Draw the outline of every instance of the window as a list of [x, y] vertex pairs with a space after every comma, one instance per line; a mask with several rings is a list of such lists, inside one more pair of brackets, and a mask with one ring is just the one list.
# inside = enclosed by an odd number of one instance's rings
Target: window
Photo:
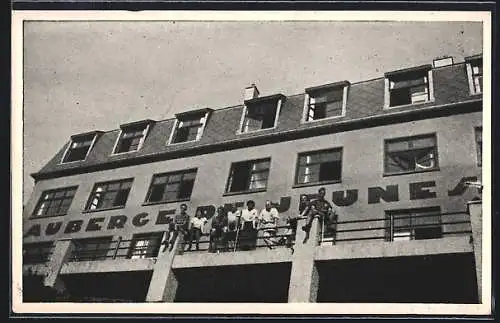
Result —
[[482, 166], [482, 127], [479, 127], [475, 128], [475, 138], [476, 142], [477, 158], [478, 166]]
[[281, 94], [276, 96], [257, 98], [245, 101], [245, 106], [241, 129], [242, 133], [250, 132], [265, 129], [273, 128], [276, 126], [282, 100]]
[[127, 258], [138, 259], [156, 257], [158, 254], [163, 236], [163, 232], [157, 232], [155, 233], [135, 234], [132, 240]]
[[386, 73], [386, 85], [388, 88], [388, 104], [385, 105], [391, 107], [425, 102], [433, 100], [431, 81], [432, 73], [429, 66], [424, 68], [420, 67], [391, 73]]
[[87, 134], [72, 136], [71, 141], [62, 159], [62, 163], [65, 163], [85, 160], [89, 152], [95, 141], [97, 135], [96, 133]]
[[37, 204], [33, 213], [33, 216], [38, 217], [61, 216], [66, 214], [71, 204], [77, 189], [77, 186], [69, 187], [44, 191], [41, 196]]
[[306, 102], [305, 121], [321, 120], [321, 119], [344, 116], [345, 114], [346, 98], [349, 81], [344, 81], [336, 83], [306, 89]]
[[105, 260], [108, 256], [108, 252], [112, 243], [112, 237], [101, 237], [99, 238], [94, 238], [73, 240], [74, 249], [71, 254], [69, 261], [78, 261], [101, 260]]
[[192, 192], [197, 171], [196, 169], [182, 171], [162, 174], [158, 174], [153, 176], [152, 182], [146, 199], [146, 203], [165, 202], [169, 202], [182, 200], [190, 198]]
[[478, 94], [482, 93], [483, 89], [483, 62], [481, 56], [475, 56], [471, 58], [466, 58], [468, 75], [470, 88], [470, 94]]
[[43, 263], [48, 262], [53, 251], [54, 246], [53, 242], [44, 242], [40, 243], [31, 243], [23, 245], [23, 264], [32, 264]]
[[176, 115], [177, 119], [174, 131], [169, 143], [179, 143], [193, 141], [201, 139], [207, 120], [209, 114], [211, 110], [209, 109], [202, 109], [204, 110], [191, 111], [184, 113]]
[[132, 124], [122, 125], [120, 134], [117, 141], [114, 151], [115, 154], [136, 151], [140, 149], [143, 143], [149, 129], [151, 121], [147, 119], [147, 121], [136, 122]]
[[126, 179], [122, 180], [100, 183], [96, 184], [90, 196], [89, 200], [87, 204], [86, 210], [93, 210], [106, 209], [118, 207], [124, 207], [126, 203], [131, 187], [133, 179]]
[[433, 170], [438, 168], [438, 163], [436, 137], [434, 134], [417, 136], [399, 139], [385, 140], [385, 174], [393, 174]]
[[386, 241], [397, 241], [420, 240], [441, 238], [443, 234], [442, 229], [440, 209], [439, 207], [432, 207], [428, 208], [424, 208], [401, 210], [386, 211]]
[[270, 158], [264, 159], [250, 161], [238, 162], [232, 164], [227, 186], [226, 193], [259, 190], [265, 190], [267, 187], [267, 182], [269, 174], [270, 162]]
[[299, 154], [298, 161], [295, 184], [301, 185], [299, 184], [318, 183], [332, 181], [341, 181], [342, 155], [342, 148], [334, 149], [303, 153]]

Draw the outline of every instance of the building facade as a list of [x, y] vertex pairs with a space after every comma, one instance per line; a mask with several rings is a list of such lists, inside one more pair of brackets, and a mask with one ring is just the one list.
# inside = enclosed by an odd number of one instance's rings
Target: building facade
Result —
[[[355, 83], [343, 81], [306, 88], [304, 93], [289, 96], [282, 94], [261, 96], [255, 85], [246, 88], [243, 104], [222, 109], [198, 109], [177, 114], [174, 118], [162, 121], [144, 120], [122, 125], [116, 130], [77, 134], [35, 175], [35, 187], [23, 213], [23, 268], [25, 284], [39, 282], [68, 295], [74, 301], [186, 302], [419, 302], [479, 303], [481, 287], [481, 205], [479, 192], [469, 187], [481, 182], [482, 148], [482, 55], [477, 55], [455, 64], [452, 58], [437, 59], [431, 64], [388, 72], [379, 78]], [[208, 253], [211, 222], [219, 206], [246, 208], [247, 200], [253, 200], [260, 211], [268, 199], [279, 212], [278, 236], [289, 234], [287, 218], [298, 214], [300, 196], [305, 194], [314, 199], [321, 186], [336, 215], [333, 221], [314, 219], [308, 241], [302, 228], [306, 220], [300, 219], [292, 248], [278, 244], [270, 249], [259, 229], [255, 248], [243, 251], [238, 245]], [[191, 218], [198, 209], [208, 220], [204, 227], [199, 250], [186, 250], [186, 237], [179, 235], [171, 251], [165, 244], [170, 221], [184, 202]]]

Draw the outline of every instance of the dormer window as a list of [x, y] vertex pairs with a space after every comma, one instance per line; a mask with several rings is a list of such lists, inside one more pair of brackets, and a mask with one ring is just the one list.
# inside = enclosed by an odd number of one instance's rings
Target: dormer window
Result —
[[154, 121], [150, 120], [145, 120], [124, 125], [120, 125], [121, 131], [115, 146], [114, 153], [115, 154], [137, 151], [142, 147], [143, 143], [148, 132], [151, 124]]
[[177, 119], [169, 142], [171, 144], [187, 142], [200, 140], [204, 131], [209, 114], [213, 110], [209, 109], [204, 109], [200, 110], [192, 111], [176, 114]]
[[93, 133], [82, 134], [76, 135], [71, 137], [71, 141], [62, 159], [62, 163], [65, 163], [85, 160], [87, 156], [94, 144], [97, 136], [100, 132], [91, 132]]
[[467, 65], [466, 65], [469, 82], [470, 94], [479, 94], [483, 92], [483, 61], [481, 55], [475, 55], [477, 56], [467, 57], [466, 59]]
[[434, 100], [432, 82], [432, 72], [430, 64], [424, 66], [387, 73], [385, 74], [386, 78], [386, 107], [394, 107], [422, 103]]
[[344, 116], [346, 111], [347, 93], [349, 84], [348, 80], [316, 87], [313, 87], [306, 89], [305, 102], [305, 111], [303, 120], [307, 122], [311, 121]]
[[284, 96], [280, 94], [270, 96], [251, 99], [245, 101], [245, 107], [243, 113], [240, 130], [240, 133], [244, 133], [267, 129], [276, 127], [282, 103]]

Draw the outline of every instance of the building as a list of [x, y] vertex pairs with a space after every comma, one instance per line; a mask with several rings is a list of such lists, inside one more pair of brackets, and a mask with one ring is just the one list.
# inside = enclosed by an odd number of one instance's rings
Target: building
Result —
[[[145, 120], [122, 125], [114, 131], [95, 131], [74, 135], [40, 171], [34, 174], [35, 187], [23, 213], [23, 269], [26, 284], [46, 285], [78, 301], [183, 302], [417, 302], [478, 303], [481, 296], [481, 225], [482, 103], [482, 55], [476, 55], [456, 64], [451, 57], [436, 59], [431, 64], [387, 72], [380, 78], [354, 83], [343, 81], [306, 88], [304, 93], [289, 96], [279, 93], [262, 97], [254, 84], [246, 89], [242, 104], [222, 109], [199, 109], [177, 114], [175, 118], [161, 121]], [[286, 217], [297, 214], [300, 195], [307, 194], [314, 198], [320, 186], [326, 189], [326, 197], [337, 213], [337, 219], [328, 226], [318, 219], [314, 219], [309, 240], [304, 242], [303, 219], [299, 220], [293, 251], [284, 245], [268, 248], [259, 230], [256, 248], [247, 251], [237, 247], [217, 253], [208, 253], [207, 236], [202, 237], [199, 251], [186, 251], [179, 236], [171, 252], [164, 244], [171, 217], [186, 202], [190, 216], [200, 209], [211, 220], [219, 205], [244, 207], [251, 198], [260, 210], [269, 199], [280, 213], [279, 235], [287, 231]]]

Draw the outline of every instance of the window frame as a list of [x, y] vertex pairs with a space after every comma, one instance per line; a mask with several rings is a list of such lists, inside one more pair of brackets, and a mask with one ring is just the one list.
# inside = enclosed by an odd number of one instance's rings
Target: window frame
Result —
[[[87, 158], [90, 152], [93, 148], [98, 137], [98, 135], [102, 133], [98, 131], [94, 132], [86, 133], [74, 135], [70, 137], [70, 140], [66, 147], [64, 152], [59, 162], [59, 164], [68, 164], [86, 161]], [[93, 136], [93, 137], [85, 156], [84, 159], [71, 161], [64, 161], [67, 156], [67, 155], [71, 149], [72, 144], [78, 140], [75, 140], [82, 137], [86, 137], [87, 136]]]
[[[301, 120], [301, 124], [312, 123], [327, 120], [338, 119], [346, 116], [347, 104], [348, 94], [350, 86], [350, 82], [346, 81], [342, 81], [340, 82], [332, 83], [324, 85], [312, 87], [305, 89], [304, 98], [304, 104], [302, 116]], [[320, 119], [316, 119], [308, 120], [309, 113], [310, 107], [311, 94], [315, 92], [332, 90], [341, 89], [342, 93], [342, 111], [340, 115], [331, 116]]]
[[[399, 108], [412, 107], [431, 103], [435, 102], [434, 84], [433, 77], [433, 70], [432, 65], [424, 65], [416, 67], [401, 70], [385, 73], [384, 78], [384, 105], [383, 109], [387, 110]], [[390, 83], [392, 78], [396, 76], [398, 77], [408, 74], [415, 73], [427, 71], [426, 75], [427, 79], [428, 100], [421, 102], [410, 103], [392, 106], [390, 105], [391, 97]]]
[[[292, 188], [296, 188], [314, 186], [333, 184], [340, 183], [342, 182], [343, 162], [343, 146], [316, 150], [310, 151], [300, 152], [296, 154], [295, 172], [293, 184]], [[330, 180], [313, 182], [303, 183], [298, 183], [299, 171], [300, 165], [300, 160], [301, 156], [311, 154], [318, 153], [322, 153], [325, 152], [340, 152], [341, 157], [340, 160], [340, 180]]]
[[[265, 157], [263, 158], [259, 158], [232, 162], [229, 168], [229, 173], [227, 177], [226, 184], [223, 196], [228, 196], [242, 194], [252, 193], [259, 192], [263, 192], [267, 191], [269, 181], [269, 177], [271, 172], [271, 167], [272, 157]], [[266, 181], [266, 187], [264, 188], [252, 189], [248, 189], [240, 191], [229, 191], [230, 185], [231, 176], [233, 171], [234, 164], [250, 163], [254, 164], [260, 162], [264, 162], [269, 161], [269, 166], [267, 170], [268, 174]], [[252, 177], [252, 172], [249, 172], [248, 177], [248, 181], [250, 184], [251, 175]]]
[[[114, 144], [112, 152], [112, 156], [121, 155], [140, 151], [148, 134], [150, 129], [153, 122], [152, 120], [147, 120], [121, 125], [120, 130]], [[144, 126], [144, 129], [142, 131], [142, 135], [136, 150], [125, 151], [121, 152], [117, 152], [117, 148], [118, 148], [124, 134], [128, 130], [132, 129], [142, 127], [140, 126]]]
[[[74, 185], [72, 186], [62, 187], [58, 188], [45, 190], [41, 192], [40, 196], [31, 214], [30, 219], [37, 219], [63, 216], [67, 215], [72, 204], [75, 196], [78, 189], [78, 185]], [[42, 202], [43, 202], [42, 199], [45, 194], [58, 192], [63, 191], [73, 190], [74, 188], [74, 195], [73, 195], [66, 211], [66, 212], [60, 214], [42, 215], [38, 215], [35, 213], [37, 213]], [[58, 199], [61, 200], [65, 200], [63, 199]]]
[[[438, 137], [436, 131], [431, 133], [419, 134], [393, 138], [388, 139], [384, 139], [383, 144], [383, 152], [384, 152], [382, 165], [383, 171], [383, 177], [390, 176], [394, 176], [411, 174], [428, 172], [439, 171], [440, 167], [439, 160]], [[415, 140], [433, 136], [435, 140], [435, 145], [434, 149], [435, 155], [434, 159], [435, 161], [435, 165], [433, 168], [417, 170], [397, 172], [386, 172], [386, 158], [388, 151], [388, 143], [401, 141], [406, 140]]]
[[[154, 232], [137, 233], [132, 236], [129, 247], [127, 251], [126, 259], [149, 259], [158, 257], [161, 247], [162, 243], [165, 238], [165, 231], [152, 231]], [[146, 252], [134, 253], [134, 251], [141, 251], [145, 248], [140, 249], [136, 249], [138, 241], [148, 241], [150, 243], [154, 238], [158, 238], [158, 245], [154, 247], [158, 249], [153, 255], [148, 254], [147, 249], [150, 245], [146, 245]]]
[[[278, 125], [279, 121], [279, 117], [281, 113], [282, 106], [286, 97], [282, 94], [273, 95], [264, 97], [259, 97], [252, 99], [244, 101], [243, 109], [242, 114], [240, 118], [239, 126], [236, 133], [238, 135], [253, 133], [259, 133], [257, 132], [267, 131], [275, 129]], [[274, 122], [273, 127], [257, 129], [256, 130], [244, 131], [244, 127], [245, 119], [248, 113], [249, 105], [256, 105], [260, 103], [266, 103], [267, 101], [271, 101], [276, 102], [276, 110], [274, 118]]]
[[[423, 207], [412, 208], [402, 209], [397, 209], [385, 210], [385, 227], [384, 234], [386, 242], [395, 242], [394, 237], [395, 230], [394, 221], [394, 215], [403, 215], [406, 213], [410, 222], [408, 226], [409, 236], [408, 241], [440, 239], [444, 236], [443, 216], [440, 206], [425, 206]], [[419, 228], [419, 224], [416, 225], [411, 221], [416, 218], [430, 218], [429, 214], [430, 215], [434, 215], [439, 218], [439, 223], [436, 223], [436, 227], [439, 227], [441, 230], [440, 237], [425, 239], [415, 239], [415, 228]], [[428, 228], [433, 227], [429, 225]]]
[[[191, 168], [187, 169], [174, 171], [155, 174], [151, 177], [151, 179], [145, 199], [142, 206], [151, 205], [173, 203], [188, 201], [191, 199], [192, 194], [194, 190], [194, 183], [198, 174], [198, 168]], [[181, 174], [183, 176], [186, 174], [194, 171], [195, 177], [193, 184], [193, 188], [189, 198], [178, 198], [174, 200], [167, 200], [155, 201], [153, 202], [149, 201], [152, 191], [153, 187], [153, 183], [156, 177], [165, 176], [169, 176]], [[165, 185], [166, 186], [167, 182]]]
[[[196, 142], [201, 140], [205, 131], [208, 120], [210, 115], [213, 110], [211, 109], [202, 109], [200, 110], [190, 111], [182, 113], [176, 114], [176, 118], [168, 139], [167, 144], [168, 146], [173, 145], [178, 145], [188, 143]], [[190, 120], [188, 121], [194, 120], [198, 115], [200, 119], [204, 118], [205, 119], [201, 126], [200, 136], [193, 140], [184, 141], [180, 142], [173, 142], [179, 127], [180, 122]]]
[[479, 63], [479, 61], [482, 69], [483, 69], [483, 73], [481, 73], [481, 78], [483, 77], [484, 69], [483, 63], [483, 59], [482, 55], [475, 55], [477, 56], [468, 57], [465, 59], [466, 65], [466, 69], [468, 81], [469, 89], [469, 95], [482, 95], [484, 92], [484, 82], [482, 85], [481, 91], [477, 93], [474, 81], [474, 78], [473, 67], [477, 65], [474, 63]]
[[[476, 159], [477, 165], [478, 167], [482, 167], [483, 149], [483, 143], [482, 139], [483, 135], [483, 127], [481, 126], [476, 126], [478, 127], [474, 127], [474, 138], [476, 149]], [[480, 132], [481, 136], [481, 140], [480, 143], [482, 144], [479, 144], [478, 137], [478, 132]]]
[[[88, 199], [85, 205], [85, 207], [82, 213], [89, 213], [102, 211], [109, 210], [120, 209], [125, 208], [129, 198], [133, 186], [134, 178], [126, 178], [124, 179], [114, 180], [99, 182], [95, 183], [91, 191]], [[126, 201], [123, 205], [117, 206], [108, 207], [104, 208], [104, 207], [100, 208], [90, 209], [92, 202], [95, 197], [96, 190], [98, 186], [105, 185], [110, 185], [118, 183], [123, 184], [120, 182], [127, 182], [125, 181], [130, 181], [130, 186]], [[105, 193], [110, 191], [104, 191]]]

